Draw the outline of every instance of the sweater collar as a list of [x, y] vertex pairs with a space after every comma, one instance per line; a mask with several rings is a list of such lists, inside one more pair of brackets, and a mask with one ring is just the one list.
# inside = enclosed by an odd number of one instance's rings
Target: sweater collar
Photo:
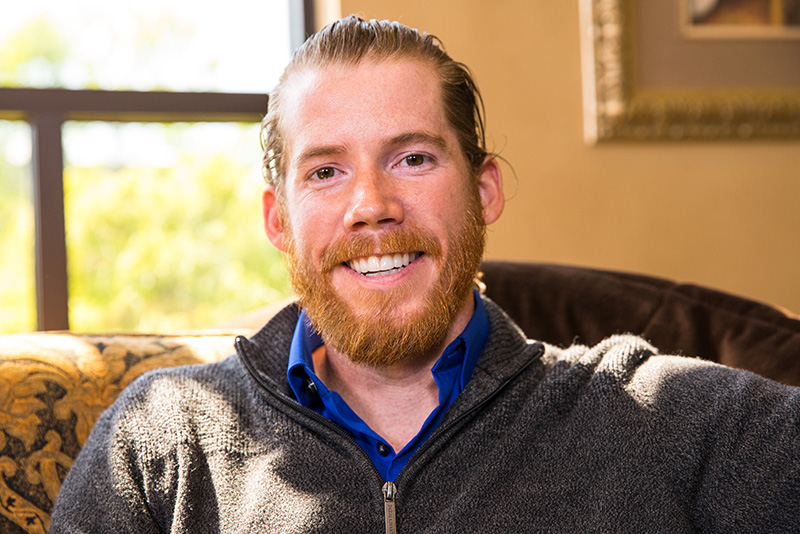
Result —
[[[488, 297], [481, 295], [489, 323], [489, 338], [477, 364], [472, 378], [459, 399], [450, 411], [454, 411], [456, 407], [471, 403], [471, 399], [482, 397], [513, 376], [533, 358], [537, 358], [541, 353], [540, 344], [527, 340], [521, 329], [492, 301]], [[239, 357], [247, 360], [246, 366], [259, 375], [264, 383], [272, 385], [272, 389], [294, 400], [294, 395], [289, 385], [286, 373], [293, 334], [301, 311], [297, 304], [291, 304], [277, 313], [261, 330], [248, 340], [241, 338], [237, 344], [239, 348]], [[531, 350], [531, 345], [537, 345], [536, 350]]]
[[[473, 293], [474, 312], [466, 327], [446, 348], [431, 370], [440, 392], [440, 403], [447, 403], [447, 399], [455, 398], [469, 381], [479, 357], [483, 351], [489, 335], [489, 324], [484, 304], [476, 289]], [[303, 310], [296, 325], [290, 348], [287, 378], [298, 401], [305, 405], [309, 406], [313, 403], [308, 390], [309, 381], [314, 384], [314, 388], [322, 394], [328, 390], [317, 377], [312, 359], [312, 353], [323, 344], [323, 340], [312, 324], [305, 310]]]

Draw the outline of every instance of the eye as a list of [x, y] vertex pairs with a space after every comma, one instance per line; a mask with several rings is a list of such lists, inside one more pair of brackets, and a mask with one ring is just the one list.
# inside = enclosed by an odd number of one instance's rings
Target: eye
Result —
[[411, 154], [404, 157], [400, 164], [411, 167], [415, 167], [423, 165], [428, 159], [428, 157], [421, 154]]
[[340, 172], [336, 169], [332, 167], [323, 167], [316, 170], [312, 173], [312, 177], [320, 180], [324, 180], [329, 179], [333, 177]]

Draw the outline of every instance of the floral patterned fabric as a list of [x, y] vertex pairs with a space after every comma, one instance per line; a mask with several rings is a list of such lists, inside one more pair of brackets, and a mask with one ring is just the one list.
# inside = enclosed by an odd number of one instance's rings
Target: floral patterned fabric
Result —
[[234, 352], [233, 343], [235, 335], [245, 331], [161, 336], [139, 335], [79, 335], [67, 333], [38, 333], [0, 336], [0, 533], [45, 533], [49, 527], [50, 512], [62, 482], [98, 417], [116, 398], [122, 389], [142, 373], [155, 368], [219, 361]]

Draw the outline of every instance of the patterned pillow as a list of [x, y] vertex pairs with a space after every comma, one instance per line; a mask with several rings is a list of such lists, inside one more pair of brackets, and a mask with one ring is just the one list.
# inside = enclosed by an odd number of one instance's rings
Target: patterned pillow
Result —
[[61, 484], [99, 416], [116, 398], [122, 389], [142, 373], [157, 368], [218, 361], [233, 353], [233, 342], [237, 334], [248, 335], [249, 330], [178, 335], [78, 335], [67, 333], [20, 334], [0, 336], [0, 480], [0, 532], [45, 533], [49, 526], [51, 510]]

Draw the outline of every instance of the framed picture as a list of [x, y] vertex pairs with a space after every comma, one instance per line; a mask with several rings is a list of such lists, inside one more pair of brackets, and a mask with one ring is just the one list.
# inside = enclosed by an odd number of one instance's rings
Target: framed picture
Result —
[[681, 0], [679, 4], [680, 8], [680, 21], [682, 34], [688, 38], [707, 39], [800, 39], [800, 0]]
[[[795, 27], [793, 11], [781, 23], [748, 21], [740, 14], [739, 22], [720, 24], [699, 16], [701, 4], [712, 4], [713, 0], [579, 0], [580, 10], [585, 139], [589, 144], [617, 140], [747, 139], [771, 138], [800, 139], [800, 40], [792, 37]], [[784, 38], [774, 36], [755, 38], [759, 31], [769, 30], [768, 26], [779, 26]], [[739, 4], [762, 2], [778, 4], [778, 0], [720, 0]], [[796, 0], [783, 0], [782, 5], [789, 6]]]

